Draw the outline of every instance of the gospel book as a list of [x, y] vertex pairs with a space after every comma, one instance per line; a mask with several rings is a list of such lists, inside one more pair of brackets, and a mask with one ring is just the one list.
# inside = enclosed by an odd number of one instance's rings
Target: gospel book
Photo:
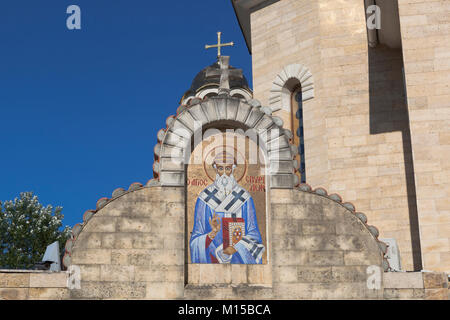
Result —
[[225, 249], [235, 244], [241, 240], [245, 235], [245, 222], [243, 218], [222, 218], [222, 224], [223, 244], [223, 248]]

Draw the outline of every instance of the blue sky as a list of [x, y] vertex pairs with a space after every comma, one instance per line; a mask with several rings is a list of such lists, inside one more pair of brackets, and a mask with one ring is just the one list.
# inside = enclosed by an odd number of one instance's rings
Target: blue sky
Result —
[[[222, 31], [222, 42], [235, 41], [235, 47], [223, 49], [223, 54], [230, 55], [232, 65], [243, 69], [247, 78], [251, 83], [251, 59], [229, 0], [162, 1], [134, 0], [70, 0], [15, 0], [0, 2], [0, 201], [12, 199], [24, 191], [34, 191], [42, 203], [63, 206], [64, 224], [72, 226], [81, 221], [85, 210], [94, 209], [98, 198], [109, 197], [116, 187], [127, 187], [134, 182], [146, 183], [152, 176], [153, 152], [157, 131], [165, 126], [166, 117], [176, 112], [180, 98], [189, 87], [196, 73], [216, 60], [216, 50], [205, 51], [204, 45], [217, 43], [216, 31]], [[73, 3], [81, 8], [81, 30], [68, 30], [66, 26], [66, 8]]]

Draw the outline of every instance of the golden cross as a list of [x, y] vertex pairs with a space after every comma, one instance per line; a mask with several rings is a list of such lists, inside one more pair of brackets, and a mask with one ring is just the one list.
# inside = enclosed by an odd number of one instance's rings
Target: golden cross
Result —
[[234, 46], [234, 42], [224, 43], [222, 45], [221, 40], [221, 32], [217, 32], [218, 38], [218, 44], [212, 45], [205, 45], [205, 49], [214, 48], [218, 48], [218, 53], [217, 57], [219, 58], [221, 55], [221, 47], [230, 46]]

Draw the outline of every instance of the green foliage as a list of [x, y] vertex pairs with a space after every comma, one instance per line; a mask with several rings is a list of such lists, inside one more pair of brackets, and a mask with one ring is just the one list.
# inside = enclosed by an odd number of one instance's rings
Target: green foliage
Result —
[[31, 192], [22, 192], [20, 196], [12, 201], [0, 202], [0, 268], [15, 269], [29, 269], [37, 262], [41, 261], [44, 253], [47, 246], [55, 241], [59, 241], [62, 250], [70, 234], [70, 227], [62, 228], [62, 208], [49, 205], [45, 207], [39, 203], [38, 198]]

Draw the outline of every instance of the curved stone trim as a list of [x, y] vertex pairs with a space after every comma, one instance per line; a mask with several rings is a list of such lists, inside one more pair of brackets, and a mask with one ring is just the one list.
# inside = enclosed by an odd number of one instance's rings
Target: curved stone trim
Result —
[[[314, 80], [312, 74], [307, 67], [301, 64], [291, 64], [284, 67], [274, 80], [270, 92], [269, 101], [269, 105], [273, 112], [283, 109], [290, 111], [290, 102], [292, 90], [295, 90], [291, 83], [297, 82], [301, 84], [303, 101], [311, 100], [314, 96]], [[289, 81], [293, 79], [298, 81]]]
[[[195, 98], [204, 99], [208, 97], [206, 96], [212, 93], [216, 95], [220, 94], [219, 93], [219, 89], [218, 85], [216, 86], [212, 86], [214, 87], [209, 86], [201, 90], [194, 95], [190, 95], [184, 98], [181, 102], [182, 105], [190, 104], [193, 98], [194, 99]], [[240, 95], [246, 99], [247, 101], [252, 99], [253, 95], [254, 94], [250, 91], [246, 90], [243, 88], [231, 88], [230, 90], [230, 94], [228, 94], [232, 97], [239, 98], [234, 95]]]
[[178, 115], [169, 117], [167, 123], [167, 128], [158, 132], [158, 143], [155, 147], [155, 165], [153, 166], [155, 177], [159, 179], [161, 186], [185, 186], [185, 164], [189, 161], [191, 142], [195, 133], [206, 127], [214, 127], [215, 121], [227, 121], [231, 126], [237, 128], [254, 129], [262, 142], [266, 142], [265, 149], [268, 161], [270, 188], [292, 188], [295, 184], [295, 171], [293, 159], [298, 148], [288, 142], [290, 133], [282, 128], [283, 123], [276, 117], [269, 115], [261, 110], [261, 103], [254, 99], [247, 101], [225, 95], [203, 99], [193, 99]]
[[383, 242], [378, 239], [379, 233], [378, 229], [374, 226], [367, 224], [368, 221], [366, 215], [360, 212], [355, 212], [355, 206], [349, 202], [343, 202], [342, 197], [338, 194], [334, 193], [329, 195], [328, 194], [327, 190], [322, 187], [319, 187], [313, 190], [310, 185], [304, 183], [295, 188], [298, 190], [305, 192], [314, 193], [332, 200], [338, 203], [343, 207], [347, 209], [348, 212], [354, 215], [361, 221], [368, 231], [374, 238], [376, 240], [383, 258], [383, 268], [385, 272], [390, 271], [390, 267], [387, 259], [385, 256], [387, 252], [387, 244]]

